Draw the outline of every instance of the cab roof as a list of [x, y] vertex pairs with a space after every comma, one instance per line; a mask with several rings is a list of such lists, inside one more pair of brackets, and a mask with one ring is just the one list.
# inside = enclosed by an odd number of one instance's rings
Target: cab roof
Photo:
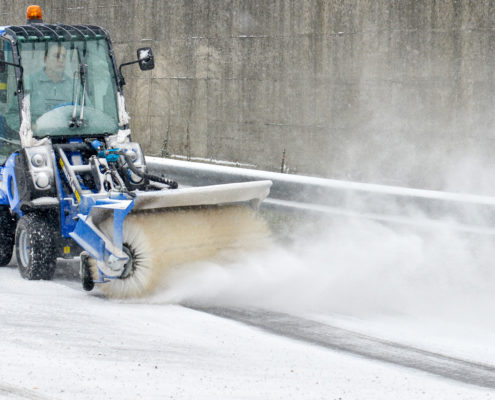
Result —
[[56, 24], [34, 23], [29, 25], [7, 26], [0, 28], [0, 35], [5, 36], [10, 36], [13, 40], [21, 42], [58, 41], [76, 41], [85, 40], [108, 39], [109, 35], [107, 31], [101, 27], [90, 25], [74, 25]]

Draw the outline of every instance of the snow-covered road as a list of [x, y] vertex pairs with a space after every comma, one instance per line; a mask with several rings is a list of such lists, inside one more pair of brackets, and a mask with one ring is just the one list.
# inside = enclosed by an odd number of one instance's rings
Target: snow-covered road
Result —
[[177, 305], [157, 302], [157, 297], [136, 302], [108, 300], [95, 293], [83, 293], [75, 279], [76, 264], [69, 265], [65, 275], [58, 274], [53, 282], [31, 282], [22, 280], [14, 267], [0, 268], [0, 397], [26, 399], [302, 399], [495, 399], [495, 391], [442, 378], [426, 373], [367, 359], [279, 336], [227, 319]]
[[[23, 280], [14, 266], [0, 268], [0, 398], [37, 399], [367, 399], [449, 399], [495, 400], [493, 386], [495, 315], [493, 296], [495, 285], [492, 242], [445, 232], [403, 232], [370, 222], [345, 221], [322, 231], [312, 225], [310, 234], [303, 233], [287, 245], [273, 244], [268, 251], [243, 255], [225, 265], [218, 261], [195, 263], [180, 268], [154, 293], [143, 299], [120, 301], [107, 299], [97, 290], [87, 294], [80, 289], [77, 262], [60, 262], [55, 279], [49, 282]], [[249, 321], [224, 310], [271, 310], [249, 315]], [[382, 346], [390, 342], [400, 345]]]

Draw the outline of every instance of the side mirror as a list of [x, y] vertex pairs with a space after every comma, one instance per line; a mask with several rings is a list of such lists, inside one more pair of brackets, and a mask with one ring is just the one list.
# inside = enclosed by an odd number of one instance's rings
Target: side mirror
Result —
[[147, 47], [145, 48], [139, 48], [137, 51], [137, 55], [139, 62], [140, 69], [144, 71], [151, 70], [154, 68], [154, 58], [151, 47]]
[[6, 70], [6, 64], [4, 63], [5, 61], [5, 52], [0, 50], [0, 73], [4, 73]]
[[122, 63], [119, 67], [119, 81], [120, 85], [125, 85], [125, 80], [122, 73], [122, 67], [134, 64], [139, 62], [140, 69], [144, 71], [154, 69], [154, 57], [151, 48], [147, 47], [145, 48], [139, 48], [137, 51], [137, 58], [139, 59], [130, 62]]

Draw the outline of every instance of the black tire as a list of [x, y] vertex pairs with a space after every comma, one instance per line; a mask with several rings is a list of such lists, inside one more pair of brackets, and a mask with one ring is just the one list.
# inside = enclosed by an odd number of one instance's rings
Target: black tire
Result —
[[17, 264], [22, 277], [29, 280], [52, 280], [55, 271], [57, 254], [56, 253], [55, 239], [56, 231], [53, 221], [54, 217], [44, 213], [33, 212], [25, 215], [18, 221], [15, 238]]
[[9, 208], [5, 206], [0, 206], [0, 267], [8, 265], [12, 257], [14, 247], [15, 237], [15, 221], [13, 217], [10, 212]]

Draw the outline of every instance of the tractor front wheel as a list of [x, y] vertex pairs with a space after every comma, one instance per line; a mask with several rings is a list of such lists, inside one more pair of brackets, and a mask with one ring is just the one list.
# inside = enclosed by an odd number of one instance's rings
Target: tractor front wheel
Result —
[[56, 255], [55, 238], [56, 232], [53, 224], [50, 220], [50, 214], [34, 212], [24, 215], [18, 222], [15, 236], [16, 252], [16, 256], [19, 270], [22, 277], [29, 280], [51, 280], [54, 274], [56, 265]]
[[10, 261], [12, 257], [14, 245], [15, 235], [15, 221], [13, 217], [10, 212], [9, 208], [5, 206], [1, 206], [0, 209], [0, 266], [6, 266]]

